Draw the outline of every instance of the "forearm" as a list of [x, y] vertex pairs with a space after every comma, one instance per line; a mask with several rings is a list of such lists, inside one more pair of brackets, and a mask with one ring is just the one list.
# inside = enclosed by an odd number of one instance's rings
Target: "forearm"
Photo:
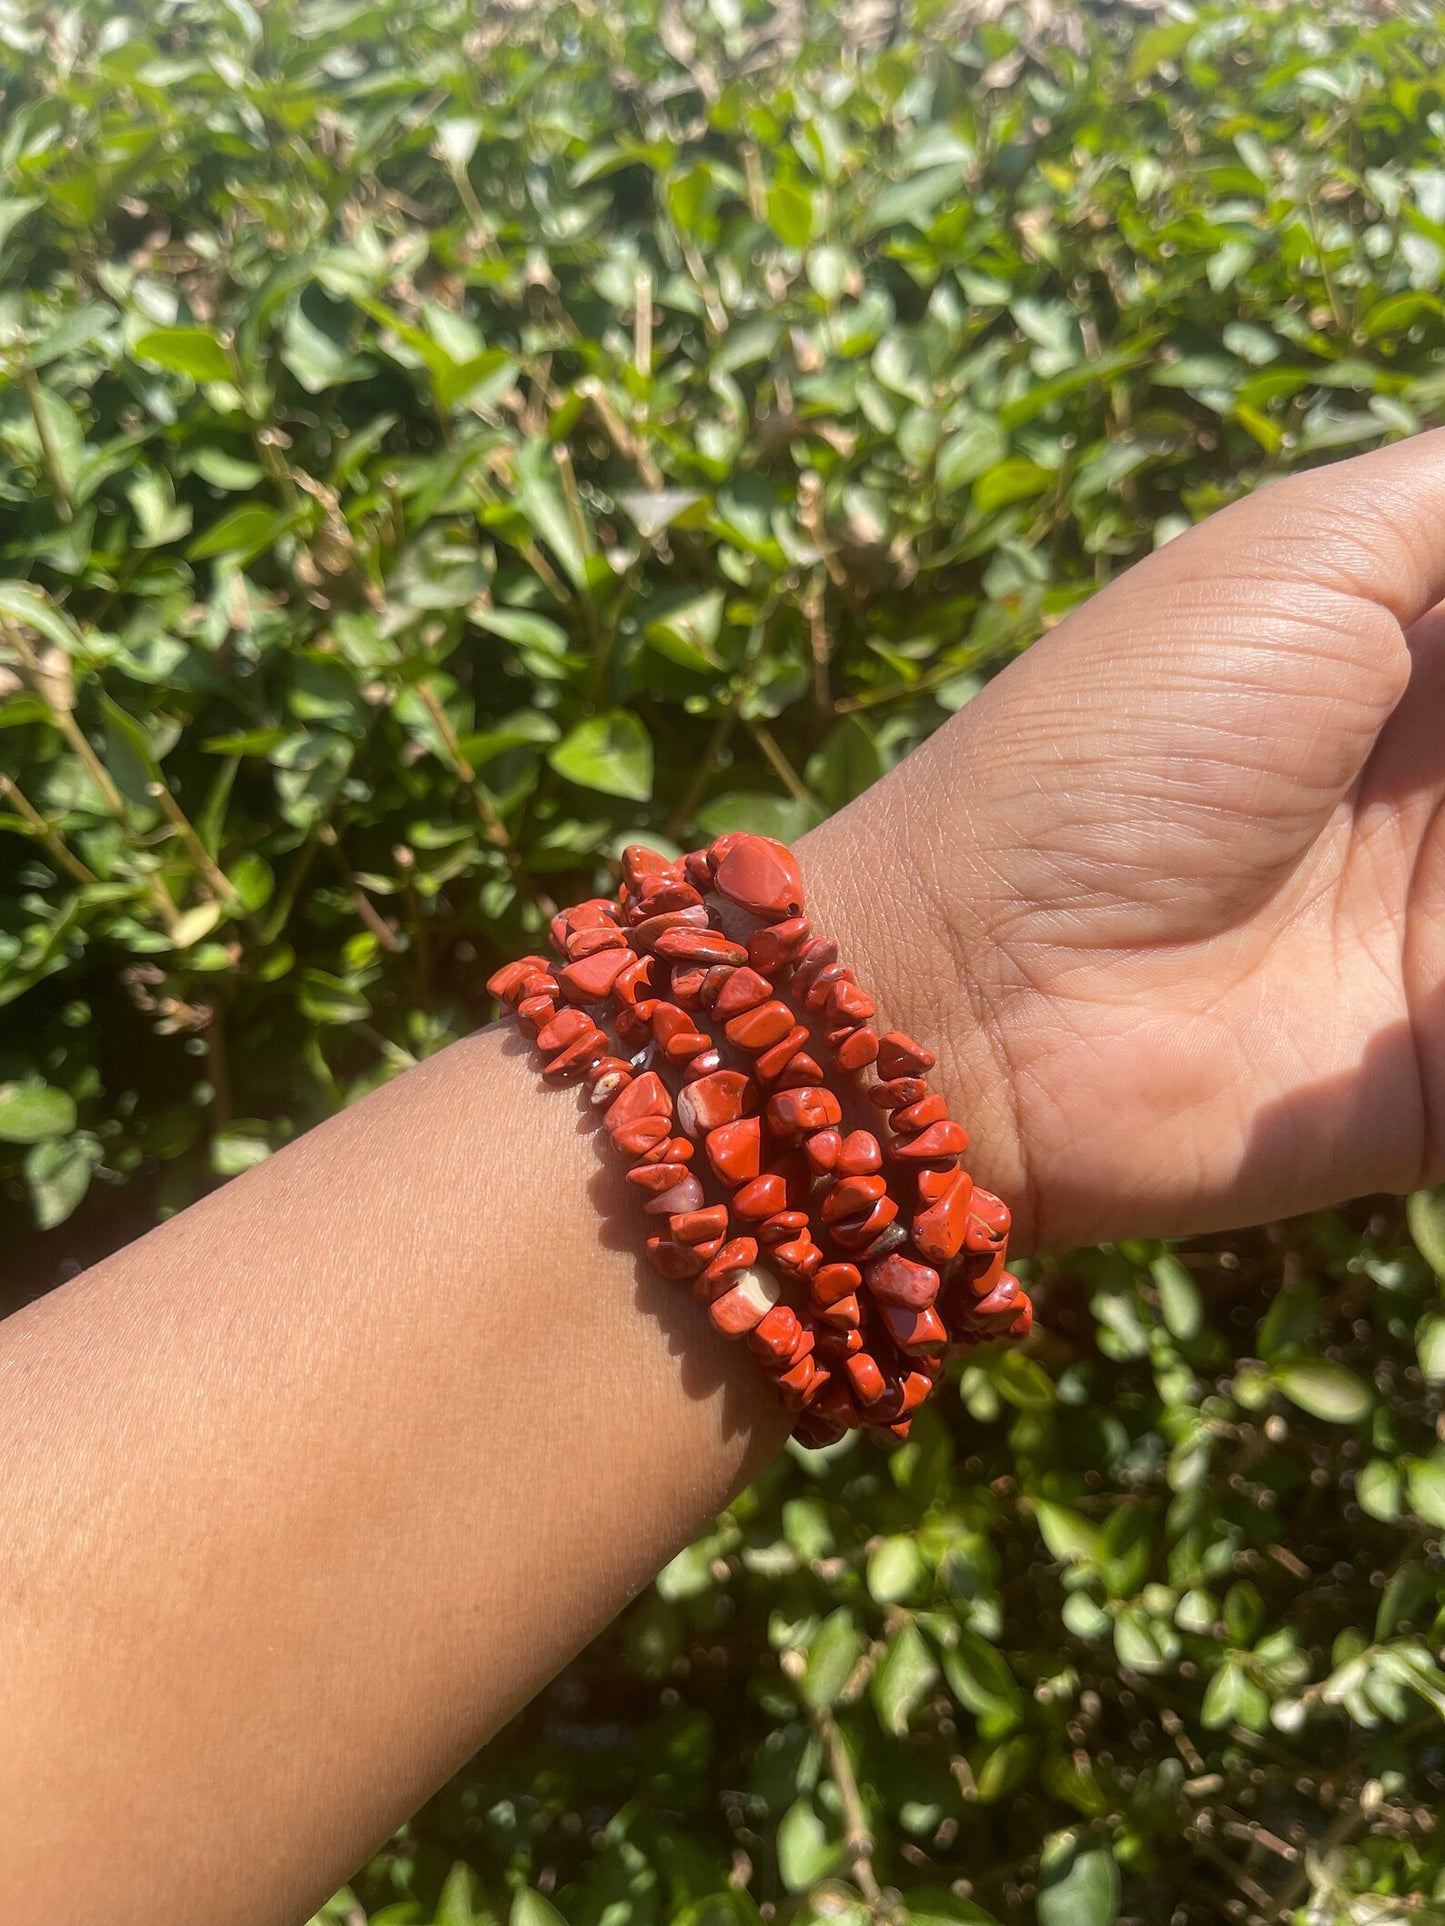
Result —
[[430, 1061], [0, 1328], [0, 1539], [6, 1549], [0, 1579], [0, 1825], [11, 1921], [276, 1921], [303, 1915], [637, 1591], [779, 1445], [788, 1424], [750, 1355], [719, 1340], [689, 1294], [643, 1265], [635, 1198], [594, 1142], [575, 1093], [543, 1090], [518, 1041], [496, 1028]]

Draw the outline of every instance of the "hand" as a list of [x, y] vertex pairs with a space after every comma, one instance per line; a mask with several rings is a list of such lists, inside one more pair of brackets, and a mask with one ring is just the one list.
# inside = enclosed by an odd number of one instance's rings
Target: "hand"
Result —
[[1206, 1229], [1294, 1213], [1369, 1191], [1409, 1189], [1445, 1176], [1445, 607], [1445, 430], [1269, 486], [1144, 560], [1038, 643], [890, 777], [807, 839], [802, 851], [821, 926], [837, 929], [888, 1019], [939, 1049], [937, 1079], [974, 1135], [973, 1169], [1015, 1206], [1017, 1248]]

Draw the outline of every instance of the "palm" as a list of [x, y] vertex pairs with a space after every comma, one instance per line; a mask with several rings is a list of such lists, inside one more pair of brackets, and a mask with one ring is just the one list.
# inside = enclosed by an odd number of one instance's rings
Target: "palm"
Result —
[[932, 916], [903, 941], [891, 922], [839, 892], [840, 911], [879, 958], [901, 1020], [952, 1045], [940, 1069], [973, 1112], [981, 1172], [1023, 1202], [1024, 1236], [1052, 1244], [1257, 1220], [1375, 1189], [1405, 1189], [1439, 1175], [1445, 1095], [1445, 621], [1437, 614], [1400, 628], [1445, 589], [1424, 540], [1434, 484], [1434, 525], [1445, 531], [1445, 437], [1432, 436], [1267, 492], [1150, 559], [1037, 646], [871, 799], [819, 834], [856, 846], [860, 838], [904, 840]]

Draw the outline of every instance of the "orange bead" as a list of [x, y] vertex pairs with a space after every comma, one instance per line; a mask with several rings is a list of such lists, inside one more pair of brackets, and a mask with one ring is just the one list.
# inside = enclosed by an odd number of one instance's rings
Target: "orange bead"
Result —
[[934, 1067], [936, 1056], [901, 1031], [893, 1030], [880, 1037], [879, 1068], [881, 1076], [888, 1079], [917, 1075]]
[[716, 864], [713, 880], [716, 891], [752, 914], [770, 921], [798, 916], [803, 906], [802, 878], [795, 858], [784, 844], [763, 836], [743, 835], [732, 841]]
[[706, 1152], [716, 1174], [728, 1184], [739, 1185], [759, 1175], [761, 1160], [761, 1122], [753, 1116], [729, 1123], [708, 1132], [705, 1142]]
[[921, 1311], [934, 1303], [938, 1294], [940, 1279], [937, 1270], [894, 1253], [867, 1267], [865, 1281], [872, 1295], [880, 1301], [901, 1306], [914, 1311]]
[[914, 1217], [911, 1228], [913, 1240], [921, 1255], [932, 1264], [943, 1264], [955, 1257], [962, 1248], [967, 1227], [973, 1182], [967, 1172], [956, 1168], [949, 1173], [950, 1181], [942, 1196]]

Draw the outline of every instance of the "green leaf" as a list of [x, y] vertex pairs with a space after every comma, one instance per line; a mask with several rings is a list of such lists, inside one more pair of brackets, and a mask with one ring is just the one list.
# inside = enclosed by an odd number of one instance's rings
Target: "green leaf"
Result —
[[1445, 1383], [1445, 1314], [1433, 1313], [1421, 1319], [1416, 1328], [1415, 1341], [1422, 1374], [1428, 1383]]
[[1024, 1696], [1005, 1660], [987, 1641], [975, 1633], [961, 1630], [953, 1643], [943, 1651], [944, 1676], [954, 1697], [996, 1737], [1011, 1728], [1021, 1718]]
[[891, 1641], [870, 1680], [870, 1694], [881, 1724], [896, 1737], [907, 1731], [910, 1715], [924, 1699], [938, 1675], [938, 1668], [928, 1644], [914, 1624], [904, 1625]]
[[1410, 1508], [1426, 1523], [1438, 1529], [1445, 1529], [1445, 1455], [1438, 1450], [1431, 1457], [1414, 1459], [1408, 1466], [1406, 1473], [1406, 1492]]
[[521, 1887], [515, 1892], [509, 1915], [509, 1926], [568, 1926], [565, 1918], [547, 1898], [529, 1887]]
[[1102, 1556], [1102, 1545], [1099, 1530], [1080, 1514], [1050, 1501], [1035, 1498], [1033, 1508], [1040, 1532], [1051, 1555], [1060, 1563], [1098, 1565]]
[[785, 246], [796, 249], [806, 248], [815, 230], [814, 197], [804, 182], [796, 180], [780, 180], [767, 192], [766, 201], [768, 224]]
[[863, 1636], [850, 1611], [841, 1605], [823, 1620], [810, 1642], [800, 1689], [807, 1704], [822, 1707], [833, 1705], [849, 1679], [863, 1649]]
[[998, 462], [980, 474], [973, 484], [972, 497], [974, 507], [981, 514], [988, 514], [1001, 507], [1037, 496], [1051, 486], [1055, 478], [1051, 471], [1024, 457], [1013, 456]]
[[1370, 1388], [1345, 1366], [1320, 1358], [1307, 1358], [1273, 1367], [1275, 1385], [1295, 1404], [1314, 1417], [1331, 1423], [1355, 1423], [1368, 1416], [1374, 1401]]
[[0, 1083], [0, 1140], [27, 1144], [68, 1134], [76, 1125], [75, 1101], [64, 1091], [37, 1081]]
[[844, 1850], [842, 1842], [830, 1836], [810, 1799], [800, 1797], [787, 1811], [778, 1825], [776, 1843], [779, 1872], [786, 1890], [793, 1892], [805, 1891], [836, 1865]]
[[1039, 1892], [1037, 1903], [1038, 1926], [1113, 1926], [1118, 1919], [1121, 1902], [1121, 1881], [1117, 1863], [1108, 1847], [1096, 1846], [1073, 1852], [1060, 1874], [1050, 1869]]
[[1445, 1279], [1445, 1184], [1434, 1189], [1417, 1191], [1408, 1198], [1406, 1207], [1409, 1230], [1417, 1248], [1439, 1278]]
[[193, 561], [225, 555], [247, 561], [270, 545], [288, 523], [288, 517], [279, 510], [256, 504], [245, 504], [232, 509], [190, 544], [187, 553]]
[[184, 374], [200, 383], [232, 380], [232, 367], [218, 335], [208, 329], [199, 327], [173, 327], [149, 331], [139, 336], [133, 346], [137, 359], [172, 372]]
[[867, 1567], [867, 1587], [874, 1600], [882, 1605], [917, 1597], [928, 1585], [928, 1572], [914, 1537], [900, 1534], [884, 1539], [870, 1554]]
[[651, 797], [653, 780], [653, 753], [651, 741], [642, 722], [628, 711], [616, 709], [579, 722], [549, 754], [548, 760], [559, 775], [584, 787], [629, 800], [644, 801]]
[[83, 1134], [67, 1139], [57, 1138], [33, 1144], [25, 1159], [25, 1177], [38, 1227], [42, 1230], [55, 1228], [70, 1216], [86, 1195], [94, 1168], [100, 1159], [100, 1146], [92, 1137]]
[[1198, 1290], [1189, 1272], [1176, 1256], [1165, 1254], [1151, 1263], [1151, 1272], [1159, 1297], [1161, 1311], [1166, 1326], [1173, 1336], [1185, 1343], [1197, 1336], [1203, 1324], [1203, 1304]]

